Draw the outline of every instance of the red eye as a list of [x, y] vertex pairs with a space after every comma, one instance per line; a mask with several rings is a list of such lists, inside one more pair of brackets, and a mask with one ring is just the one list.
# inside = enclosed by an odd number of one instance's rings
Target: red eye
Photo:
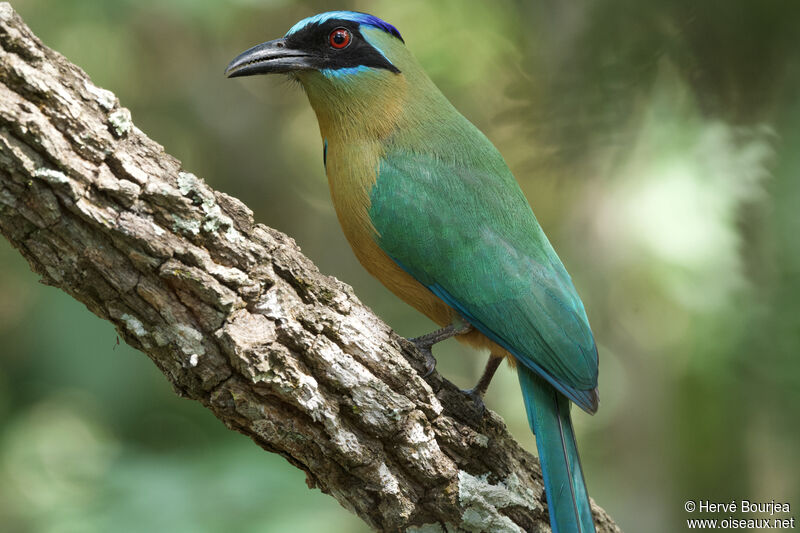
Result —
[[329, 41], [331, 46], [337, 49], [342, 49], [348, 46], [351, 40], [351, 33], [347, 29], [343, 28], [337, 28], [330, 33], [329, 37]]

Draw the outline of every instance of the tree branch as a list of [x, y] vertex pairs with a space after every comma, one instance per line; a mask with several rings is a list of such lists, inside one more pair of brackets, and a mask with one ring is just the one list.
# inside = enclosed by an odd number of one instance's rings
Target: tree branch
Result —
[[[148, 355], [181, 395], [202, 403], [230, 428], [247, 435], [265, 450], [278, 453], [307, 474], [307, 483], [331, 495], [375, 529], [390, 531], [548, 531], [549, 527], [538, 461], [511, 438], [500, 417], [489, 411], [482, 417], [458, 389], [435, 373], [426, 381], [420, 377], [424, 358], [356, 299], [350, 287], [320, 273], [287, 236], [253, 221], [252, 212], [239, 201], [208, 187], [133, 125], [128, 112], [111, 92], [95, 87], [81, 70], [40, 42], [7, 3], [0, 5], [0, 230], [46, 282], [71, 294], [97, 315], [112, 322], [126, 342]], [[620, 531], [601, 509], [593, 507], [599, 532]]]

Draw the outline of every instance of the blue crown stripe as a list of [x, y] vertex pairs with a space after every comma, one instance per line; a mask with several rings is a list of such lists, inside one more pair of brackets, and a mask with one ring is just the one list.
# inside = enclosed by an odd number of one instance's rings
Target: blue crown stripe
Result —
[[372, 15], [360, 12], [346, 11], [332, 11], [312, 16], [302, 20], [296, 24], [287, 32], [286, 37], [287, 37], [313, 24], [319, 25], [330, 20], [338, 19], [350, 21], [380, 29], [398, 38], [404, 42], [402, 37], [398, 30], [392, 25]]

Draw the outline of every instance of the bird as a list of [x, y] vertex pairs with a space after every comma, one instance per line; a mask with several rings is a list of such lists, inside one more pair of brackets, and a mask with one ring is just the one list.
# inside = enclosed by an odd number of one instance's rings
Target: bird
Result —
[[351, 11], [329, 11], [298, 21], [284, 36], [250, 48], [233, 59], [224, 73], [230, 78], [263, 74], [285, 74], [300, 83], [317, 117], [323, 148], [323, 163], [335, 211], [346, 238], [362, 266], [401, 299], [431, 319], [442, 328], [411, 340], [425, 355], [428, 375], [436, 365], [431, 346], [449, 337], [490, 353], [485, 371], [474, 388], [466, 392], [479, 403], [503, 358], [516, 368], [530, 426], [537, 443], [552, 530], [557, 533], [594, 533], [595, 529], [571, 419], [571, 402], [593, 415], [598, 407], [598, 351], [584, 306], [567, 271], [540, 226], [529, 203], [499, 151], [486, 136], [452, 105], [417, 62], [397, 28], [374, 15]]

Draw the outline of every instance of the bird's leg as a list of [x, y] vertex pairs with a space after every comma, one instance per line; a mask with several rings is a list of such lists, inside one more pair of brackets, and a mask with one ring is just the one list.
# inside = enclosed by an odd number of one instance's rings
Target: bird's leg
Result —
[[473, 388], [468, 390], [464, 390], [463, 392], [472, 398], [476, 406], [481, 413], [486, 410], [483, 398], [490, 383], [503, 358], [495, 355], [490, 355], [481, 378]]
[[425, 363], [426, 371], [423, 377], [428, 377], [434, 370], [436, 366], [436, 360], [432, 353], [432, 345], [448, 339], [454, 336], [466, 333], [472, 329], [471, 325], [466, 322], [455, 321], [448, 326], [419, 337], [408, 339], [427, 358]]

